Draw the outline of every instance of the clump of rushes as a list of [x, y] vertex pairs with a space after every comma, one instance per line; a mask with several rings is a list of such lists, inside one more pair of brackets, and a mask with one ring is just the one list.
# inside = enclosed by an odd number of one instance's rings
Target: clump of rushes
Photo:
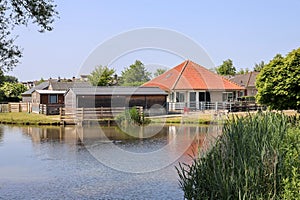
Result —
[[136, 107], [131, 107], [133, 108], [127, 109], [122, 113], [119, 114], [116, 118], [116, 122], [120, 124], [121, 125], [133, 125], [135, 124], [140, 126], [141, 125], [145, 125], [150, 123], [150, 120], [145, 118], [144, 113], [140, 113]]
[[286, 116], [282, 114], [274, 113], [259, 113], [254, 115], [248, 115], [244, 117], [234, 117], [225, 123], [223, 129], [223, 133], [217, 140], [213, 147], [203, 155], [193, 160], [192, 164], [188, 164], [180, 163], [178, 169], [180, 187], [183, 189], [185, 198], [190, 199], [294, 199], [300, 199], [300, 137], [299, 118]]

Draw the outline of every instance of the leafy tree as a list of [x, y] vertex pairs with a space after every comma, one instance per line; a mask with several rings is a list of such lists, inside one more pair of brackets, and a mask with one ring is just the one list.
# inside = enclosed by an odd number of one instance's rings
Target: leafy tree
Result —
[[113, 75], [115, 72], [115, 70], [114, 69], [110, 69], [106, 66], [104, 66], [104, 67], [100, 65], [101, 66], [96, 67], [94, 71], [92, 71], [90, 75], [89, 74], [88, 79], [93, 86], [108, 86], [113, 84]]
[[11, 101], [17, 101], [21, 99], [21, 94], [27, 90], [25, 86], [24, 85], [20, 83], [16, 83], [4, 82], [4, 84], [0, 87], [0, 91], [2, 91], [6, 100]]
[[260, 72], [263, 68], [265, 65], [264, 61], [261, 61], [261, 62], [257, 64], [258, 63], [255, 63], [254, 70], [256, 72]]
[[134, 64], [130, 65], [129, 67], [124, 69], [124, 71], [122, 71], [121, 77], [120, 84], [124, 86], [139, 86], [146, 82], [150, 80], [151, 76], [151, 73], [146, 70], [144, 65], [141, 61], [137, 60], [136, 60]]
[[4, 75], [4, 82], [17, 83], [18, 82], [18, 78], [17, 78], [13, 76], [6, 75], [5, 77]]
[[245, 74], [249, 73], [249, 69], [247, 68], [243, 69], [242, 67], [236, 74]]
[[259, 103], [267, 105], [272, 109], [276, 109], [280, 110], [287, 109], [295, 109], [300, 110], [300, 48], [291, 52], [285, 57], [278, 54], [267, 64], [263, 67], [261, 71], [257, 77], [256, 84], [258, 91], [256, 98]]
[[223, 62], [221, 66], [220, 64], [220, 66], [216, 68], [217, 73], [220, 75], [235, 75], [236, 73], [236, 68], [235, 68], [231, 59], [229, 59], [224, 61]]
[[235, 74], [245, 74], [245, 70], [242, 68]]
[[41, 77], [41, 79], [34, 84], [37, 85], [38, 85], [46, 81]]
[[156, 77], [166, 72], [168, 70], [166, 69], [158, 68], [154, 74], [155, 78]]
[[22, 25], [26, 26], [30, 23], [37, 24], [40, 28], [39, 32], [50, 31], [53, 29], [51, 26], [58, 14], [55, 9], [57, 5], [54, 5], [52, 0], [1, 0], [0, 3], [0, 65], [0, 69], [5, 71], [10, 70], [18, 63], [18, 59], [22, 56], [21, 50], [15, 43], [16, 36], [13, 36], [12, 33], [15, 27]]
[[0, 68], [0, 86], [4, 83], [5, 77], [3, 72]]
[[[0, 68], [0, 87], [7, 82], [12, 83], [17, 83], [18, 81], [18, 79], [16, 77], [7, 75], [4, 75], [4, 73]], [[0, 102], [5, 101], [7, 100], [6, 95], [5, 95], [3, 90], [0, 89]]]

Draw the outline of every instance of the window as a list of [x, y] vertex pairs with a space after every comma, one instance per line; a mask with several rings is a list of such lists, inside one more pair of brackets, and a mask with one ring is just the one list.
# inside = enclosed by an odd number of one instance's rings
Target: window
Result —
[[190, 92], [190, 102], [196, 102], [196, 92]]
[[185, 94], [182, 92], [176, 92], [176, 102], [184, 102], [185, 100]]
[[223, 101], [232, 101], [233, 99], [233, 93], [231, 92], [224, 92], [223, 95]]
[[205, 92], [199, 92], [199, 100], [200, 102], [204, 102], [205, 100]]
[[58, 98], [57, 95], [55, 95], [51, 94], [50, 96], [49, 94], [49, 103], [52, 104], [57, 103], [58, 102]]

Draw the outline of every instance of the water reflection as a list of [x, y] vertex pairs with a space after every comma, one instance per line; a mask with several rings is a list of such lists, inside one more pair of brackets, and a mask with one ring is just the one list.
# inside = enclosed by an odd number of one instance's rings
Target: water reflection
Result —
[[[205, 127], [189, 126], [165, 126], [156, 134], [150, 137], [136, 137], [127, 134], [114, 127], [72, 127], [32, 127], [0, 126], [0, 130], [2, 141], [0, 148], [0, 199], [126, 199], [183, 199], [183, 192], [178, 186], [178, 177], [174, 166], [179, 161], [191, 161], [188, 155], [197, 152], [199, 146], [203, 149], [206, 145], [209, 137], [215, 137], [220, 127], [214, 126]], [[153, 153], [157, 153], [153, 163], [145, 163], [150, 166], [156, 166], [168, 161], [168, 157], [177, 152], [183, 153], [181, 157], [167, 167], [150, 173], [126, 173], [107, 167], [107, 163], [101, 162], [93, 157], [90, 150], [95, 153], [100, 151], [109, 152], [109, 156], [116, 161], [122, 161], [125, 157], [121, 154], [116, 154], [110, 148], [111, 144], [123, 151], [143, 156]], [[141, 165], [135, 160], [128, 159], [123, 164], [127, 168], [139, 169]], [[182, 146], [188, 139], [192, 139], [192, 143], [185, 150]], [[137, 134], [141, 136], [147, 136], [147, 131], [141, 129]], [[165, 148], [170, 143], [174, 144]], [[154, 129], [157, 127], [149, 127]]]
[[2, 145], [3, 141], [3, 129], [0, 125], [0, 147]]
[[[92, 126], [84, 127], [80, 126], [66, 127], [48, 127], [44, 128], [36, 127], [24, 127], [23, 132], [30, 136], [34, 143], [65, 143], [71, 150], [76, 151], [82, 149], [78, 147], [86, 148], [94, 158], [103, 164], [111, 168], [121, 171], [135, 173], [141, 173], [159, 170], [175, 163], [181, 156], [184, 161], [192, 155], [198, 155], [198, 150], [205, 151], [211, 144], [220, 132], [220, 127], [216, 126], [166, 126], [158, 128], [154, 125], [146, 127], [141, 127], [130, 129], [130, 135], [117, 127], [106, 127]], [[159, 132], [153, 134], [154, 130]]]
[[[197, 153], [199, 147], [206, 149], [210, 144], [220, 133], [220, 126], [180, 126], [174, 125], [172, 126], [164, 126], [154, 135], [152, 133], [147, 133], [143, 127], [139, 127], [138, 129], [132, 130], [136, 136], [135, 138], [132, 134], [127, 134], [117, 127], [101, 127], [96, 126], [84, 127], [79, 126], [55, 127], [21, 127], [23, 133], [29, 136], [33, 143], [45, 143], [58, 142], [65, 143], [71, 146], [76, 145], [89, 145], [107, 143], [114, 143], [122, 148], [126, 148], [125, 144], [132, 145], [136, 145], [140, 146], [144, 144], [148, 144], [152, 142], [154, 146], [158, 143], [163, 146], [173, 141], [177, 143], [183, 142], [185, 140], [192, 140], [192, 145], [186, 152], [188, 155], [192, 152]], [[0, 143], [3, 139], [3, 128], [0, 126]], [[155, 148], [161, 148], [157, 144]], [[149, 128], [155, 129], [155, 126]], [[139, 152], [143, 152], [141, 148]]]

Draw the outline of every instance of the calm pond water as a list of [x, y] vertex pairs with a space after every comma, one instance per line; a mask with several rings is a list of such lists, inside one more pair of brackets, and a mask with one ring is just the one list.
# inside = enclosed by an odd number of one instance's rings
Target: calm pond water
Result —
[[131, 134], [126, 134], [115, 127], [40, 127], [24, 127], [0, 125], [0, 199], [183, 199], [183, 193], [179, 187], [177, 173], [175, 167], [179, 161], [190, 162], [191, 158], [187, 155], [197, 150], [199, 145], [205, 147], [211, 137], [215, 137], [219, 130], [218, 126], [162, 126], [151, 126], [146, 129], [138, 128], [131, 130], [122, 130]]

